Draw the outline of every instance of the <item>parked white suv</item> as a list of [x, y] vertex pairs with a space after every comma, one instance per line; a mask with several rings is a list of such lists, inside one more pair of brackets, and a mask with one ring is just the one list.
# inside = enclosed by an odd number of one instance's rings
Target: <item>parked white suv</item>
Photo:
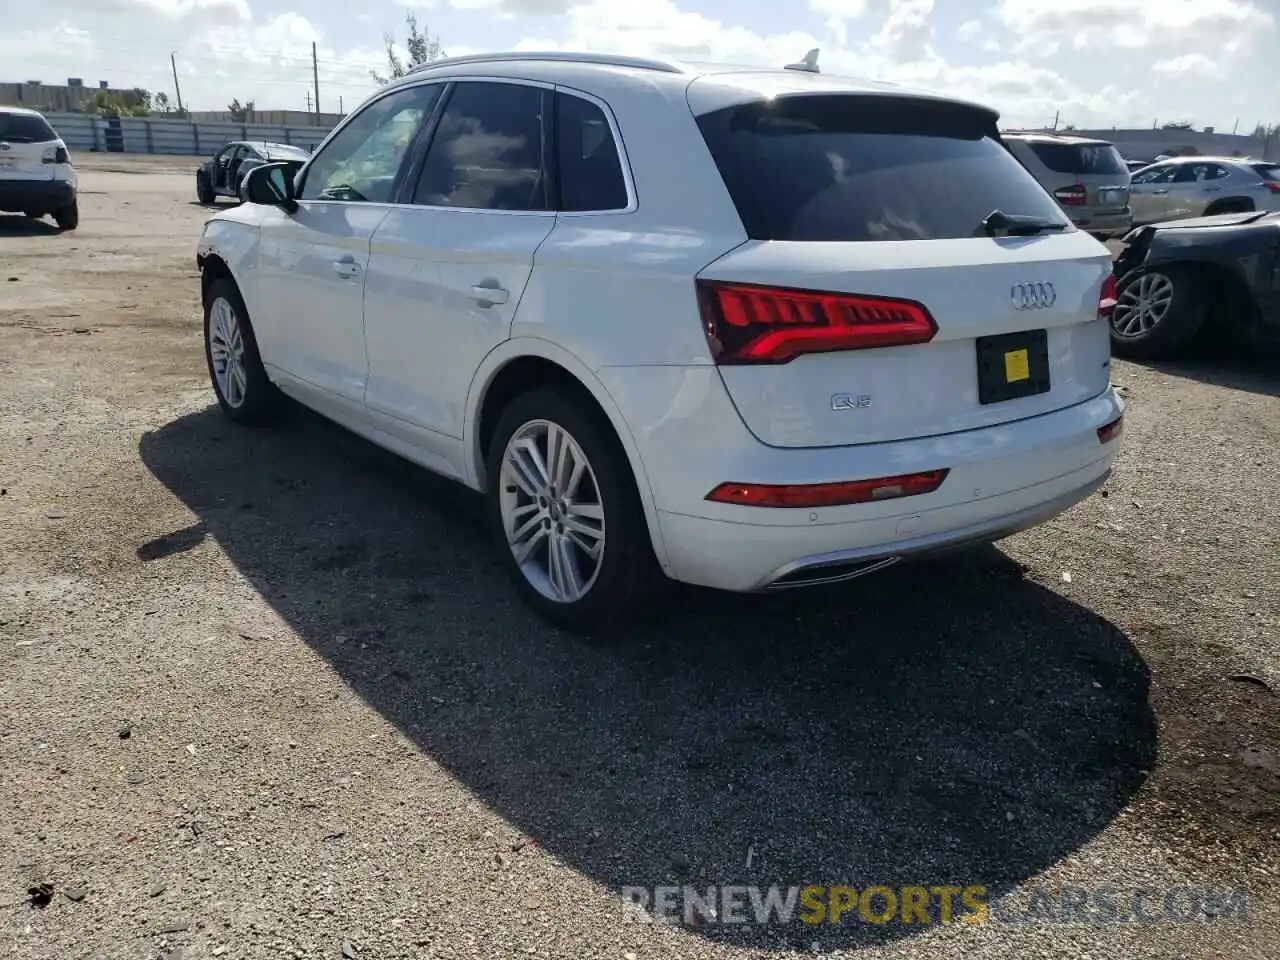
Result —
[[970, 103], [792, 69], [762, 70], [586, 55], [524, 53], [443, 60], [386, 87], [343, 122], [297, 174], [266, 164], [245, 179], [248, 202], [211, 218], [199, 244], [208, 364], [219, 405], [236, 422], [270, 421], [283, 392], [386, 448], [481, 491], [518, 587], [542, 614], [574, 626], [612, 616], [632, 606], [657, 570], [675, 579], [738, 592], [847, 580], [923, 551], [996, 539], [1053, 517], [1101, 486], [1117, 453], [1123, 405], [1109, 385], [1108, 312], [1115, 290], [1106, 249], [1068, 222], [1055, 202], [1000, 144], [995, 112]]
[[65, 144], [39, 112], [18, 107], [0, 106], [0, 211], [26, 214], [31, 219], [51, 214], [61, 230], [74, 230], [78, 225], [77, 176]]

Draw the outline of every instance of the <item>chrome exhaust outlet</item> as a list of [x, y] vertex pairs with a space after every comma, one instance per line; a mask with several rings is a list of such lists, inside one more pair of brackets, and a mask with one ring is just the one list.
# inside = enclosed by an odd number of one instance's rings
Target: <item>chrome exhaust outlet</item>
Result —
[[765, 590], [772, 591], [844, 582], [877, 572], [897, 564], [903, 559], [900, 555], [870, 560], [831, 561], [804, 566], [791, 570], [769, 584]]

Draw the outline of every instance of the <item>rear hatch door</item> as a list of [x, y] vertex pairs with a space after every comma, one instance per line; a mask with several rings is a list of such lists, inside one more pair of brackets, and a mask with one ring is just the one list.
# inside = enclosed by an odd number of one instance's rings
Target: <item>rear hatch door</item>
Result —
[[52, 180], [54, 175], [54, 165], [52, 161], [57, 145], [57, 135], [44, 119], [36, 115], [21, 113], [11, 113], [0, 110], [0, 179], [11, 180]]
[[[1114, 145], [1103, 141], [1050, 142], [1032, 139], [1028, 145], [1046, 167], [1055, 173], [1071, 178], [1071, 187], [1054, 192], [1072, 214], [1081, 206], [1096, 215], [1122, 213], [1129, 201], [1130, 173], [1124, 160]], [[1071, 203], [1067, 198], [1074, 194], [1083, 198], [1083, 203]]]
[[[766, 444], [785, 447], [834, 446], [940, 435], [1026, 418], [1082, 402], [1104, 391], [1109, 381], [1109, 340], [1097, 309], [1111, 257], [1094, 239], [1070, 226], [1055, 202], [999, 142], [993, 115], [965, 105], [898, 97], [837, 94], [774, 99], [716, 110], [698, 121], [752, 240], [705, 267], [699, 278], [702, 305], [725, 386], [749, 429]], [[1022, 236], [984, 230], [982, 224], [994, 210], [1034, 218], [1058, 228]], [[900, 333], [925, 314], [933, 332]], [[832, 337], [821, 330], [834, 322], [859, 327]]]

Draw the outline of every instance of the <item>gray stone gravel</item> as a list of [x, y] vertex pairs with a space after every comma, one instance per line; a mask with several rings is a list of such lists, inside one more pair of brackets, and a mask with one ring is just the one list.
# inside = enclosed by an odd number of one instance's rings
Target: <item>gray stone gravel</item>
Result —
[[[470, 497], [302, 413], [276, 431], [239, 431], [212, 410], [201, 357], [192, 250], [201, 214], [179, 160], [146, 173], [95, 172], [87, 162], [82, 228], [69, 236], [0, 217], [0, 263], [21, 281], [0, 287], [0, 803], [0, 956], [19, 958], [605, 958], [609, 960], [834, 955], [898, 958], [1101, 958], [1278, 957], [1280, 828], [1277, 620], [1280, 616], [1279, 373], [1248, 359], [1210, 360], [1156, 369], [1116, 362], [1131, 407], [1122, 462], [1107, 490], [1053, 523], [970, 557], [901, 568], [833, 591], [744, 599], [673, 589], [643, 625], [590, 638], [570, 638], [533, 619], [505, 584]], [[619, 903], [621, 886], [678, 883], [982, 884], [1016, 904], [1037, 886], [1249, 887], [1251, 922], [733, 927], [683, 928], [628, 920]], [[44, 881], [55, 891], [45, 908], [31, 906], [26, 890]]]

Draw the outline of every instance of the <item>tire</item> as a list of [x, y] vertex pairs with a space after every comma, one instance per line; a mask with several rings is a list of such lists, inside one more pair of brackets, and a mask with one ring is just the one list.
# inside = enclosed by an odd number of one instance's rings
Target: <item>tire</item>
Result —
[[206, 174], [202, 172], [196, 174], [196, 185], [198, 202], [204, 205], [213, 205], [216, 201], [216, 196]]
[[1116, 304], [1110, 324], [1112, 350], [1118, 356], [1152, 360], [1171, 359], [1195, 336], [1205, 321], [1211, 301], [1212, 287], [1204, 276], [1185, 266], [1169, 265], [1151, 269], [1134, 271], [1120, 280]]
[[63, 231], [73, 231], [77, 229], [79, 220], [78, 207], [78, 203], [74, 200], [69, 206], [54, 212], [53, 216], [58, 227]]
[[225, 415], [233, 421], [246, 426], [259, 426], [276, 422], [283, 410], [283, 397], [267, 375], [259, 353], [249, 316], [237, 287], [231, 279], [224, 277], [210, 283], [204, 296], [204, 338], [206, 362], [216, 398]]
[[[608, 422], [579, 397], [562, 388], [546, 387], [518, 396], [500, 416], [487, 457], [488, 484], [486, 509], [502, 560], [523, 598], [545, 619], [574, 631], [628, 619], [661, 579], [636, 485], [627, 457]], [[576, 489], [566, 493], [564, 481], [552, 492], [545, 483], [516, 483], [512, 454], [532, 443], [545, 463], [549, 435], [557, 430], [571, 455], [585, 459]], [[552, 543], [562, 545], [583, 589], [576, 597], [556, 588], [551, 572]], [[543, 529], [516, 543], [534, 545], [523, 565], [518, 559], [507, 530], [535, 522]], [[582, 548], [599, 543], [598, 560]], [[544, 495], [540, 507], [533, 495], [540, 492]], [[598, 530], [600, 536], [587, 535], [584, 530]]]

